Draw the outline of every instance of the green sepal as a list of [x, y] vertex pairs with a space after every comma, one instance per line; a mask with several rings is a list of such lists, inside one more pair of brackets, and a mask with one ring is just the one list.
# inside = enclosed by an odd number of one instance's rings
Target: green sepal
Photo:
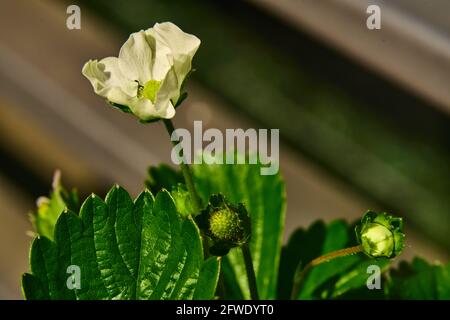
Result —
[[114, 108], [124, 113], [133, 114], [133, 113], [129, 107], [127, 106], [115, 103], [108, 100], [106, 101]]

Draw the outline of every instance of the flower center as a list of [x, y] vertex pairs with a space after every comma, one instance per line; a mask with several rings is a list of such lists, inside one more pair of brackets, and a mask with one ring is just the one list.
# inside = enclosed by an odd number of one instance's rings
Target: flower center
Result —
[[155, 80], [148, 80], [142, 87], [139, 83], [137, 96], [140, 98], [144, 97], [145, 98], [149, 99], [152, 103], [155, 103], [157, 94], [161, 86], [161, 81]]

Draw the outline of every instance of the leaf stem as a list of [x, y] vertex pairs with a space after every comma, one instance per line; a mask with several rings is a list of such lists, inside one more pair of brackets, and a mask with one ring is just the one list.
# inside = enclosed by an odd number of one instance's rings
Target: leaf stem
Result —
[[[181, 158], [180, 167], [189, 193], [191, 197], [193, 202], [194, 209], [198, 214], [202, 209], [201, 200], [198, 194], [193, 181], [193, 176], [190, 168], [188, 164], [186, 163], [183, 150], [181, 150], [180, 153]], [[176, 134], [174, 126], [170, 119], [164, 119], [163, 121], [171, 139], [173, 145], [176, 145], [179, 140]]]
[[250, 296], [252, 300], [259, 300], [259, 297], [257, 288], [256, 277], [251, 256], [248, 241], [241, 246], [241, 247], [244, 259], [245, 266], [248, 280], [249, 288], [250, 292]]
[[312, 268], [323, 263], [328, 262], [334, 259], [362, 252], [362, 248], [359, 244], [358, 246], [356, 246], [339, 250], [328, 253], [312, 260], [302, 269], [301, 266], [301, 262], [298, 266], [294, 276], [293, 286], [291, 294], [291, 300], [297, 299], [299, 293], [304, 280], [306, 276]]

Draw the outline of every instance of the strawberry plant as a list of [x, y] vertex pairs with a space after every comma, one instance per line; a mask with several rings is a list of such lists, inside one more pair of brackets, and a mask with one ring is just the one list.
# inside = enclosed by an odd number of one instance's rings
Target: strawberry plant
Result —
[[[341, 299], [450, 299], [450, 265], [432, 264], [417, 257], [410, 263], [403, 262], [393, 269], [390, 265], [402, 252], [406, 242], [402, 218], [369, 210], [355, 225], [339, 220], [326, 223], [319, 220], [306, 229], [301, 228], [294, 232], [286, 245], [282, 244], [287, 196], [281, 174], [261, 175], [264, 162], [257, 157], [255, 163], [223, 164], [225, 159], [246, 156], [229, 152], [210, 154], [208, 161], [199, 161], [192, 165], [184, 161], [183, 149], [175, 142], [180, 168], [176, 170], [167, 165], [149, 168], [143, 192], [134, 200], [125, 189], [117, 185], [113, 186], [104, 199], [93, 194], [81, 202], [76, 191], [67, 191], [62, 185], [59, 173], [55, 175], [53, 189], [48, 198], [40, 198], [36, 211], [31, 215], [35, 234], [30, 253], [30, 272], [23, 275], [22, 286], [25, 299], [125, 299]], [[149, 29], [132, 34], [122, 47], [118, 57], [87, 61], [82, 71], [93, 87], [95, 93], [106, 99], [111, 106], [136, 117], [144, 124], [162, 120], [172, 141], [179, 141], [171, 119], [176, 115], [176, 110], [187, 96], [183, 86], [192, 70], [192, 60], [200, 44], [200, 39], [182, 31], [172, 23], [160, 23]], [[379, 271], [378, 277], [373, 277], [370, 270]]]

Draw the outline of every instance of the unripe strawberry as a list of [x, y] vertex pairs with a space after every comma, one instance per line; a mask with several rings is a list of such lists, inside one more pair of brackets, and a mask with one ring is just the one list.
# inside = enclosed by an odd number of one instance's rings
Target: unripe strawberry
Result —
[[241, 245], [248, 241], [250, 237], [250, 221], [246, 209], [242, 204], [234, 205], [225, 200], [223, 195], [220, 194], [216, 195], [212, 195], [207, 207], [200, 215], [195, 218], [199, 228], [211, 239], [210, 254], [221, 256], [227, 254], [230, 249]]

